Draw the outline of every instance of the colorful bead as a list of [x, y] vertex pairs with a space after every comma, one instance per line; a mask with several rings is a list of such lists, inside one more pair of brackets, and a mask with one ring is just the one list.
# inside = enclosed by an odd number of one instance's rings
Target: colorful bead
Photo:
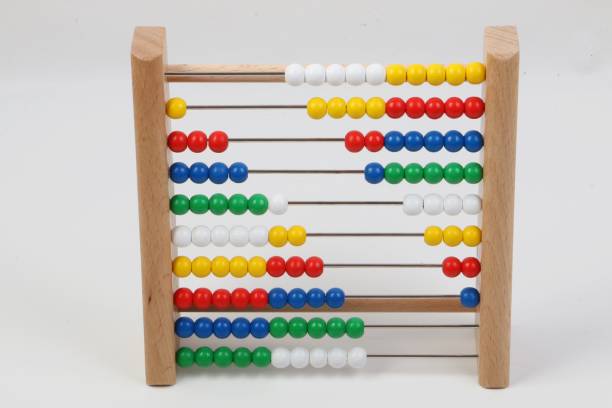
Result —
[[[249, 291], [243, 288], [235, 288], [231, 293], [231, 303], [234, 309], [240, 310], [245, 309], [249, 305], [250, 299], [250, 295]], [[234, 321], [231, 326], [234, 327]]]
[[287, 303], [287, 293], [284, 289], [280, 288], [274, 288], [269, 291], [268, 295], [268, 299], [270, 307], [275, 309], [279, 309], [285, 307]]
[[285, 69], [285, 82], [292, 86], [297, 86], [303, 84], [305, 81], [305, 71], [303, 66], [299, 64], [289, 64]]
[[361, 132], [353, 130], [348, 132], [345, 136], [345, 148], [349, 151], [355, 153], [360, 151], [364, 148], [365, 144], [365, 137]]
[[464, 144], [464, 136], [459, 132], [455, 130], [449, 130], [444, 136], [444, 146], [447, 151], [452, 152], [458, 152], [463, 148]]
[[366, 103], [366, 112], [369, 117], [375, 119], [381, 118], [385, 113], [386, 106], [385, 102], [382, 98], [378, 97], [371, 97]]
[[381, 182], [385, 177], [385, 169], [380, 163], [373, 162], [365, 166], [364, 172], [364, 176], [366, 181], [371, 184], [377, 184]]
[[249, 300], [250, 306], [256, 309], [261, 309], [265, 308], [268, 304], [269, 300], [268, 294], [265, 290], [260, 288], [255, 288], [257, 289], [252, 290], [250, 294]]
[[425, 229], [424, 235], [424, 240], [427, 245], [434, 246], [438, 245], [442, 242], [443, 238], [443, 232], [441, 228], [437, 226], [430, 226]]
[[310, 64], [305, 67], [305, 79], [306, 83], [310, 85], [317, 86], [321, 85], [325, 82], [326, 74], [326, 70], [324, 66], [320, 64]]
[[342, 65], [336, 64], [329, 64], [326, 69], [326, 80], [329, 85], [336, 86], [341, 85], [345, 82], [346, 78], [345, 69]]
[[306, 304], [306, 293], [303, 289], [299, 288], [295, 288], [290, 290], [287, 297], [287, 302], [292, 308], [299, 309], [303, 308]]
[[250, 350], [244, 347], [240, 347], [235, 349], [233, 353], [233, 361], [236, 366], [242, 368], [249, 366], [251, 363], [252, 359]]
[[201, 131], [195, 130], [197, 131], [192, 131], [189, 135], [187, 139], [187, 144], [190, 150], [191, 151], [197, 153], [203, 152], [207, 146], [207, 137], [205, 133]]
[[425, 112], [429, 118], [433, 119], [437, 119], [441, 117], [444, 113], [444, 107], [445, 109], [444, 103], [441, 99], [436, 97], [431, 97], [433, 98], [429, 98], [425, 104]]
[[261, 247], [265, 246], [268, 242], [268, 231], [265, 227], [261, 226], [257, 226], [249, 229], [249, 243], [254, 246]]
[[267, 336], [269, 332], [269, 324], [267, 320], [259, 317], [252, 320], [250, 327], [250, 331], [252, 336], [259, 339], [263, 338]]
[[454, 257], [448, 257], [443, 260], [442, 265], [442, 271], [445, 276], [452, 278], [457, 277], [461, 272], [461, 262], [458, 258]]
[[228, 199], [223, 194], [217, 193], [212, 195], [208, 201], [208, 206], [211, 212], [215, 215], [221, 215], [225, 213], [228, 209]]
[[482, 207], [482, 203], [481, 199], [478, 195], [474, 194], [470, 194], [463, 197], [463, 204], [462, 208], [465, 213], [471, 215], [475, 215], [480, 213]]
[[178, 131], [173, 131], [168, 135], [167, 140], [167, 145], [170, 150], [177, 153], [182, 152], [186, 150], [188, 145], [187, 142], [187, 137], [184, 132]]
[[444, 66], [440, 64], [432, 64], [427, 67], [427, 80], [429, 84], [436, 86], [441, 84], [445, 82], [446, 78], [446, 74]]
[[271, 336], [275, 338], [282, 338], [286, 336], [289, 330], [289, 324], [286, 319], [280, 317], [276, 317], [270, 320], [269, 327], [269, 331]]
[[173, 196], [170, 200], [170, 208], [172, 212], [176, 215], [182, 215], [186, 214], [189, 210], [189, 199], [186, 195], [178, 194]]
[[467, 308], [473, 308], [479, 305], [480, 301], [480, 295], [477, 289], [470, 287], [468, 287], [461, 290], [460, 295], [460, 300], [462, 305]]
[[232, 164], [229, 168], [229, 176], [230, 180], [236, 183], [241, 183], [247, 180], [248, 176], [248, 168], [243, 162], [237, 162]]
[[225, 289], [216, 289], [212, 294], [212, 299], [211, 297], [212, 304], [216, 309], [223, 310], [227, 309], [231, 303], [231, 295], [229, 291]]
[[348, 116], [354, 119], [358, 119], [364, 116], [366, 112], [366, 103], [364, 99], [359, 97], [351, 97], [347, 102], [346, 108]]
[[180, 347], [176, 352], [175, 356], [176, 362], [179, 367], [184, 368], [192, 366], [194, 362], [194, 352], [190, 348], [184, 347]]
[[445, 197], [444, 202], [444, 212], [448, 215], [455, 216], [460, 214], [462, 209], [462, 198], [455, 194], [450, 194]]
[[309, 277], [314, 278], [320, 276], [323, 272], [324, 267], [324, 263], [321, 258], [316, 256], [312, 256], [307, 259], [305, 265], [305, 272]]
[[229, 169], [224, 163], [216, 162], [209, 167], [208, 176], [211, 182], [215, 184], [222, 184], [226, 182], [229, 176]]
[[343, 118], [347, 110], [346, 103], [343, 98], [335, 97], [329, 100], [327, 104], [327, 112], [329, 116], [335, 119]]
[[[249, 264], [246, 258], [240, 256], [236, 256], [231, 259], [229, 266], [229, 272], [233, 277], [240, 278], [245, 277], [249, 270]], [[248, 295], [246, 300], [248, 303]]]
[[179, 184], [186, 182], [189, 178], [189, 167], [184, 163], [180, 162], [176, 162], [171, 165], [169, 169], [169, 176], [172, 182]]
[[484, 140], [482, 134], [475, 130], [471, 130], [466, 132], [464, 136], [464, 145], [466, 150], [470, 152], [477, 152], [481, 150], [484, 144]]
[[264, 347], [258, 347], [253, 350], [252, 355], [252, 361], [255, 366], [261, 368], [269, 366], [271, 362], [271, 352], [268, 348]]
[[263, 277], [266, 273], [266, 263], [265, 259], [259, 256], [253, 256], [248, 262], [248, 270], [249, 274], [253, 277]]
[[210, 229], [205, 226], [197, 226], [192, 229], [191, 234], [191, 239], [193, 244], [200, 247], [204, 247], [211, 243], [212, 238]]
[[305, 228], [301, 226], [293, 226], [288, 229], [287, 235], [287, 239], [291, 245], [296, 246], [300, 246], [305, 243], [307, 234]]
[[399, 151], [403, 149], [405, 144], [405, 137], [401, 132], [397, 131], [390, 131], [385, 135], [384, 140], [384, 144], [386, 149], [390, 151], [395, 152]]
[[457, 86], [464, 82], [466, 77], [466, 73], [464, 65], [460, 64], [449, 64], [446, 68], [446, 80], [449, 84]]
[[309, 356], [310, 361], [310, 365], [314, 368], [322, 368], [326, 366], [327, 364], [327, 351], [321, 348], [315, 348], [311, 350], [310, 351], [310, 358]]
[[287, 242], [287, 231], [284, 227], [280, 226], [274, 226], [269, 230], [268, 235], [268, 240], [271, 245], [275, 247], [280, 247], [284, 246]]
[[193, 294], [193, 306], [198, 310], [205, 310], [209, 308], [213, 302], [213, 294], [209, 289], [205, 288], [197, 288]]
[[214, 350], [213, 355], [213, 360], [215, 365], [222, 368], [228, 367], [232, 364], [233, 358], [233, 353], [231, 349], [227, 347], [223, 346], [218, 348]]
[[423, 65], [419, 64], [413, 64], [407, 67], [407, 82], [413, 85], [421, 85], [426, 81], [427, 77], [427, 69]]
[[364, 335], [365, 327], [364, 321], [360, 318], [356, 317], [352, 317], [347, 320], [346, 325], [346, 333], [348, 337], [355, 339], [360, 338]]
[[423, 176], [426, 182], [430, 184], [437, 184], [443, 179], [444, 175], [444, 171], [441, 165], [437, 163], [428, 163], [423, 170]]
[[443, 240], [445, 244], [449, 246], [454, 247], [458, 245], [462, 242], [463, 236], [463, 232], [459, 227], [455, 226], [447, 226], [443, 232]]
[[393, 162], [395, 163], [390, 163], [385, 166], [384, 175], [386, 181], [391, 184], [398, 184], [403, 180], [404, 176], [404, 169], [401, 164]]
[[327, 332], [326, 327], [326, 322], [321, 318], [316, 317], [308, 320], [308, 332], [309, 336], [315, 339], [319, 339], [325, 336], [326, 332]]
[[387, 65], [386, 70], [386, 80], [389, 84], [394, 85], [401, 85], [406, 82], [406, 67], [400, 64], [390, 64], [392, 65]]
[[295, 317], [289, 320], [288, 327], [288, 331], [290, 336], [294, 338], [302, 338], [306, 336], [308, 327], [307, 322], [304, 318], [299, 317]]
[[366, 79], [366, 69], [360, 64], [349, 64], [346, 68], [346, 80], [349, 85], [357, 86], [363, 84]]
[[183, 338], [187, 338], [192, 336], [194, 332], [194, 323], [192, 319], [187, 317], [180, 317], [175, 321], [174, 328], [175, 333], [178, 337]]
[[305, 271], [305, 264], [304, 260], [300, 257], [296, 256], [293, 256], [286, 260], [286, 270], [287, 274], [291, 277], [298, 277], [302, 275]]
[[461, 263], [461, 271], [465, 277], [469, 278], [473, 278], [479, 275], [481, 271], [481, 263], [477, 258], [473, 257], [468, 257], [463, 259]]
[[221, 131], [215, 131], [210, 134], [208, 142], [210, 148], [213, 152], [218, 153], [222, 153], [227, 149], [229, 141], [228, 136], [225, 132]]
[[273, 277], [278, 277], [282, 276], [285, 272], [285, 260], [278, 256], [273, 256], [267, 260], [266, 265], [266, 270], [269, 275]]
[[469, 83], [473, 84], [477, 84], [481, 83], [485, 80], [486, 74], [486, 70], [484, 64], [477, 62], [472, 62], [467, 64], [466, 69], [466, 78]]
[[371, 152], [377, 152], [381, 150], [384, 146], [384, 137], [382, 133], [378, 131], [371, 131], [366, 134], [364, 142], [367, 150]]
[[431, 215], [440, 215], [443, 211], [443, 198], [439, 195], [434, 193], [426, 195], [423, 199], [423, 209], [426, 214]]
[[179, 119], [185, 116], [187, 109], [187, 104], [183, 99], [176, 97], [170, 99], [166, 102], [166, 106], [165, 108], [167, 116], [173, 119]]
[[268, 207], [268, 201], [266, 197], [262, 194], [253, 194], [248, 201], [248, 205], [249, 211], [255, 215], [262, 215], [267, 211]]
[[333, 317], [327, 321], [326, 327], [327, 333], [331, 338], [339, 338], [343, 336], [346, 332], [346, 324], [343, 319], [337, 317]]
[[405, 148], [410, 151], [413, 152], [419, 151], [424, 145], [424, 140], [423, 136], [420, 132], [416, 131], [408, 131], [405, 136]]
[[416, 163], [410, 163], [404, 167], [404, 178], [407, 182], [411, 184], [415, 184], [421, 182], [424, 176], [424, 169], [420, 164]]
[[485, 108], [485, 103], [481, 98], [477, 97], [468, 97], [464, 102], [464, 110], [465, 114], [468, 118], [475, 119], [480, 118], [484, 114]]
[[367, 351], [360, 347], [353, 347], [348, 353], [347, 362], [348, 360], [348, 365], [352, 368], [358, 368], [356, 369], [364, 368], [367, 364]]
[[192, 237], [191, 236], [191, 230], [185, 226], [180, 225], [174, 227], [171, 234], [171, 238], [174, 245], [178, 247], [185, 247], [190, 245]]
[[460, 98], [456, 97], [451, 97], [446, 100], [445, 105], [445, 114], [450, 118], [457, 118], [463, 115], [464, 111], [464, 103]]
[[406, 103], [402, 99], [397, 97], [393, 97], [386, 102], [385, 109], [387, 116], [396, 119], [402, 117], [405, 113], [406, 107]]
[[476, 226], [469, 226], [463, 229], [463, 243], [470, 247], [474, 247], [480, 244], [482, 239], [482, 233], [480, 229]]
[[271, 363], [273, 367], [278, 368], [286, 368], [290, 366], [291, 360], [291, 353], [288, 349], [281, 347], [277, 347], [272, 352], [271, 359]]
[[328, 365], [333, 368], [339, 369], [345, 367], [347, 363], [347, 354], [346, 350], [339, 348], [332, 348], [328, 353], [327, 357]]
[[385, 82], [386, 78], [386, 69], [382, 64], [374, 63], [370, 64], [366, 67], [366, 82], [371, 85], [379, 85]]
[[209, 338], [213, 333], [213, 321], [209, 318], [205, 317], [201, 317], [196, 320], [194, 326], [194, 333], [197, 337], [202, 338]]
[[308, 350], [302, 347], [297, 347], [291, 350], [290, 358], [290, 362], [292, 367], [297, 369], [301, 369], [307, 367], [310, 360], [309, 354]]
[[452, 162], [447, 164], [444, 168], [444, 180], [450, 184], [456, 184], [460, 183], [463, 179], [464, 175], [464, 171], [463, 167], [458, 163]]
[[241, 215], [245, 213], [248, 209], [248, 199], [242, 194], [234, 194], [228, 198], [228, 208], [231, 213], [235, 215]]
[[421, 117], [425, 114], [426, 110], [426, 105], [422, 98], [418, 97], [410, 97], [406, 102], [406, 112], [407, 116], [413, 119], [417, 119]]
[[319, 308], [324, 305], [326, 301], [325, 296], [326, 296], [324, 291], [318, 288], [312, 288], [307, 292], [306, 299], [307, 304], [311, 307], [315, 308]]
[[201, 367], [206, 368], [212, 366], [214, 357], [213, 350], [208, 347], [201, 347], [196, 350], [194, 357], [195, 364]]
[[211, 270], [213, 275], [217, 277], [224, 277], [228, 275], [230, 270], [230, 262], [226, 257], [222, 256], [218, 256], [213, 258], [211, 264]]
[[405, 214], [410, 215], [419, 215], [423, 211], [424, 205], [423, 198], [418, 195], [414, 194], [409, 194], [404, 197], [402, 204], [402, 208]]
[[269, 208], [270, 212], [277, 215], [282, 215], [287, 211], [288, 207], [288, 200], [284, 195], [280, 194], [275, 194], [270, 201]]
[[438, 152], [443, 148], [444, 144], [444, 136], [440, 132], [436, 131], [431, 131], [426, 133], [423, 139], [423, 144], [426, 150], [430, 152]]
[[464, 170], [464, 177], [466, 182], [471, 184], [475, 184], [481, 181], [483, 177], [483, 169], [481, 165], [475, 162], [472, 162], [465, 165]]
[[195, 214], [204, 214], [209, 210], [210, 206], [210, 201], [205, 195], [197, 194], [190, 198], [189, 203], [190, 210]]
[[193, 303], [193, 294], [191, 290], [187, 288], [178, 288], [174, 293], [173, 298], [173, 302], [176, 307], [180, 310], [185, 310], [191, 308]]
[[216, 337], [222, 339], [229, 337], [231, 333], [232, 327], [230, 320], [224, 317], [220, 317], [215, 319], [213, 323], [213, 332]]
[[197, 162], [191, 165], [189, 169], [189, 177], [191, 181], [197, 184], [201, 184], [205, 182], [209, 179], [209, 169], [207, 165], [203, 163]]
[[327, 104], [324, 99], [319, 97], [315, 97], [310, 99], [307, 103], [307, 112], [309, 116], [313, 119], [321, 119], [326, 115], [327, 111]]
[[188, 257], [184, 256], [177, 256], [172, 262], [172, 270], [174, 274], [178, 277], [188, 277], [191, 272], [191, 261]]
[[345, 298], [345, 294], [341, 289], [337, 288], [332, 288], [327, 291], [326, 296], [326, 302], [328, 307], [333, 308], [340, 308], [344, 304]]

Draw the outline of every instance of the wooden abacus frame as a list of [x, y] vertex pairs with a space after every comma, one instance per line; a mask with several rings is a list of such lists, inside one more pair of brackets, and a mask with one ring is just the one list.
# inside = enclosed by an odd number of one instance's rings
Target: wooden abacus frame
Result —
[[[176, 381], [174, 321], [176, 314], [173, 304], [173, 288], [176, 282], [170, 267], [175, 253], [170, 232], [174, 224], [174, 217], [168, 208], [173, 185], [168, 181], [169, 156], [166, 143], [169, 126], [165, 111], [169, 82], [283, 82], [284, 65], [167, 65], [165, 29], [161, 27], [137, 27], [134, 33], [131, 52], [138, 184], [145, 350], [146, 380], [148, 385], [173, 385]], [[486, 140], [484, 148], [484, 166], [486, 173], [482, 187], [483, 207], [481, 224], [483, 239], [480, 249], [482, 270], [478, 280], [481, 302], [476, 311], [479, 327], [477, 334], [479, 384], [487, 388], [503, 388], [509, 385], [509, 364], [515, 161], [519, 53], [517, 32], [513, 26], [486, 27], [484, 35], [484, 55], [487, 76], [484, 88], [486, 111], [483, 127]], [[342, 311], [385, 312], [475, 312], [462, 306], [456, 298], [434, 297], [395, 298], [348, 299]]]

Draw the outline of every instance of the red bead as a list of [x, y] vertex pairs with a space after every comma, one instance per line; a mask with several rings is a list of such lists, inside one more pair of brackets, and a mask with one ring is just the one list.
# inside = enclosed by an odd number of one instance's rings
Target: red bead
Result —
[[250, 297], [249, 291], [243, 288], [237, 288], [232, 291], [231, 296], [231, 303], [234, 309], [244, 309], [248, 306]]
[[261, 309], [266, 307], [268, 303], [268, 293], [264, 289], [258, 288], [251, 291], [250, 296], [250, 303], [252, 307], [257, 309]]
[[178, 288], [174, 293], [173, 299], [174, 303], [178, 310], [182, 310], [191, 309], [193, 302], [193, 294], [191, 290], [187, 288]]
[[425, 103], [422, 98], [418, 97], [410, 97], [406, 102], [406, 113], [409, 117], [413, 119], [417, 119], [421, 117], [425, 114]]
[[362, 133], [358, 131], [349, 131], [345, 136], [345, 146], [348, 151], [353, 152], [358, 152], [362, 150], [365, 144], [365, 139]]
[[210, 134], [209, 140], [209, 144], [210, 148], [213, 152], [220, 153], [226, 150], [228, 146], [228, 137], [226, 133], [222, 131], [215, 131]]
[[292, 277], [298, 277], [302, 275], [305, 271], [305, 263], [302, 257], [294, 256], [287, 259], [286, 264], [286, 270], [288, 275]]
[[390, 99], [386, 103], [386, 113], [389, 117], [394, 118], [399, 118], [406, 113], [406, 104], [401, 98], [395, 97]]
[[477, 97], [468, 97], [464, 103], [464, 107], [465, 115], [471, 119], [475, 119], [479, 118], [483, 115], [485, 110], [485, 106], [484, 102], [481, 98]]
[[428, 117], [432, 119], [437, 119], [441, 117], [444, 113], [445, 108], [444, 103], [440, 98], [435, 97], [428, 99], [425, 105], [425, 111]]
[[229, 308], [231, 301], [231, 295], [229, 291], [225, 289], [216, 289], [212, 295], [212, 303], [217, 309], [222, 310]]
[[189, 134], [187, 142], [190, 150], [197, 153], [201, 152], [205, 150], [207, 146], [207, 137], [205, 133], [201, 131], [193, 131]]
[[305, 270], [306, 274], [310, 277], [317, 277], [321, 275], [323, 271], [324, 265], [323, 260], [319, 257], [314, 256], [310, 257], [306, 260]]
[[448, 257], [443, 260], [442, 266], [442, 270], [444, 274], [448, 277], [457, 277], [461, 273], [462, 267], [462, 263], [458, 258], [454, 257]]
[[167, 145], [170, 150], [174, 152], [181, 152], [185, 151], [188, 145], [188, 139], [184, 132], [178, 131], [173, 131], [168, 135], [167, 140]]
[[199, 288], [194, 292], [193, 299], [193, 303], [194, 307], [198, 310], [205, 310], [209, 309], [212, 303], [212, 293], [209, 289], [205, 288]]
[[453, 118], [458, 118], [463, 115], [464, 111], [464, 106], [463, 102], [460, 98], [456, 97], [451, 97], [446, 100], [445, 105], [445, 112], [448, 117]]
[[278, 277], [282, 276], [285, 272], [285, 260], [281, 257], [277, 256], [273, 256], [267, 260], [266, 269], [269, 275], [273, 277]]
[[371, 131], [366, 134], [365, 139], [365, 146], [368, 151], [373, 152], [377, 152], [381, 150], [384, 146], [384, 137], [382, 133], [378, 131]]
[[463, 260], [461, 266], [461, 270], [464, 276], [471, 278], [478, 276], [481, 270], [481, 266], [480, 261], [476, 258], [472, 257], [468, 257]]

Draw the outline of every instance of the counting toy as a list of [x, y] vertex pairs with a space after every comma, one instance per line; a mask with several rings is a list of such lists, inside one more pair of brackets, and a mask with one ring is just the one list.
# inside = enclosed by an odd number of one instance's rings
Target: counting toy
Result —
[[[136, 29], [131, 48], [140, 224], [145, 346], [146, 380], [149, 385], [174, 385], [177, 369], [217, 370], [232, 366], [257, 371], [304, 368], [366, 370], [371, 359], [398, 358], [475, 358], [480, 385], [489, 389], [508, 386], [515, 151], [518, 78], [518, 39], [514, 27], [487, 27], [484, 34], [484, 61], [425, 65], [408, 63], [251, 65], [167, 65], [164, 28], [144, 27]], [[363, 314], [373, 312], [470, 313], [476, 316], [474, 325], [441, 325], [446, 328], [473, 327], [476, 334], [476, 354], [443, 354], [393, 353], [366, 349], [368, 333], [383, 327], [426, 328], [440, 325], [377, 325]], [[214, 120], [208, 119], [210, 129], [184, 130], [180, 120], [187, 115], [196, 120], [198, 111], [231, 110], [239, 117], [241, 110], [303, 111], [303, 121], [340, 121], [347, 124], [342, 134], [308, 137], [255, 137], [216, 130]], [[255, 105], [228, 104], [206, 105], [169, 94], [169, 82], [263, 82], [312, 89], [313, 96], [296, 104], [267, 103]], [[325, 287], [325, 276], [336, 274], [349, 281], [351, 269], [428, 272], [437, 271], [437, 279], [466, 279], [466, 287], [446, 295], [411, 295], [409, 289], [396, 285], [397, 295], [353, 293], [348, 286]], [[223, 157], [236, 146], [265, 143], [280, 152], [313, 142], [334, 148], [351, 160], [385, 153], [397, 159], [372, 161], [366, 165], [312, 169], [297, 156], [290, 168], [249, 166], [248, 155], [233, 163]], [[320, 229], [284, 222], [284, 215], [298, 207], [324, 212], [332, 206], [384, 207], [423, 222], [422, 227], [410, 230], [360, 229], [360, 225], [376, 220], [351, 220], [356, 230]], [[275, 183], [275, 191], [241, 190], [246, 183], [251, 187], [272, 174], [284, 180], [318, 174], [323, 186], [325, 177], [360, 178], [367, 189], [390, 188], [397, 192], [395, 200], [375, 200], [365, 194], [358, 201], [330, 195], [329, 200], [308, 200], [283, 191], [283, 182]], [[434, 262], [420, 262], [418, 252], [406, 253], [402, 263], [372, 262], [367, 253], [355, 253], [350, 262], [333, 256], [333, 249], [349, 240], [369, 240], [374, 248], [383, 240], [411, 240], [439, 253]], [[300, 256], [290, 252], [324, 237], [332, 253]], [[277, 251], [271, 256], [222, 255], [226, 245], [245, 251], [251, 246]], [[281, 339], [316, 339], [317, 347], [279, 347], [266, 341]], [[350, 86], [351, 98], [315, 96], [317, 88]], [[395, 96], [387, 99], [361, 96], [360, 87], [390, 87]], [[471, 97], [438, 97], [439, 86], [452, 90], [461, 84], [469, 88]], [[248, 277], [268, 282], [271, 289], [250, 287]], [[473, 217], [470, 223], [435, 222], [442, 215], [447, 220]], [[478, 193], [460, 194], [457, 188], [477, 184]], [[174, 194], [175, 183], [191, 187], [190, 194]], [[366, 130], [358, 124], [363, 121], [388, 124]], [[228, 337], [241, 343], [238, 347], [217, 346]], [[467, 124], [440, 130], [440, 121]], [[425, 88], [428, 97], [422, 98], [413, 94], [415, 87]], [[198, 280], [196, 289], [185, 286], [184, 277]], [[470, 256], [456, 257], [457, 246], [470, 251]], [[425, 161], [415, 160], [416, 151], [431, 157]], [[196, 225], [187, 225], [185, 214], [198, 219]], [[290, 287], [275, 284], [289, 277]], [[216, 190], [227, 183], [229, 194]], [[440, 156], [472, 159], [439, 160]], [[340, 338], [351, 346], [338, 347]], [[440, 186], [451, 190], [439, 195]], [[186, 257], [185, 249], [198, 251]], [[185, 154], [198, 155], [192, 162]]]

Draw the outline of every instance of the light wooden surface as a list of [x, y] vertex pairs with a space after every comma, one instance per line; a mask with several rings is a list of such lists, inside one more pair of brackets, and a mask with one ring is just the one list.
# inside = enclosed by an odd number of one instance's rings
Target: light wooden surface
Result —
[[177, 65], [168, 65], [166, 69], [166, 80], [169, 82], [284, 82], [285, 65], [259, 64], [248, 64], [236, 65], [220, 64], [198, 65], [181, 64]]
[[509, 371], [513, 232], [515, 165], [519, 63], [519, 53], [518, 38], [515, 27], [486, 27], [484, 38], [484, 49], [487, 72], [485, 95], [486, 111], [484, 121], [484, 163], [483, 194], [481, 263], [482, 269], [479, 279], [479, 288], [481, 296], [480, 310], [478, 318], [480, 326], [478, 339], [479, 367], [479, 381], [482, 386], [488, 388], [506, 388], [509, 384]]
[[168, 167], [166, 142], [167, 128], [167, 121], [165, 113], [165, 103], [167, 96], [167, 86], [164, 79], [165, 61], [166, 63], [165, 28], [139, 27], [134, 32], [131, 54], [138, 190], [144, 325], [146, 380], [148, 385], [170, 385], [176, 382], [173, 295], [173, 276], [171, 270], [172, 249], [170, 232], [172, 223], [169, 207]]

